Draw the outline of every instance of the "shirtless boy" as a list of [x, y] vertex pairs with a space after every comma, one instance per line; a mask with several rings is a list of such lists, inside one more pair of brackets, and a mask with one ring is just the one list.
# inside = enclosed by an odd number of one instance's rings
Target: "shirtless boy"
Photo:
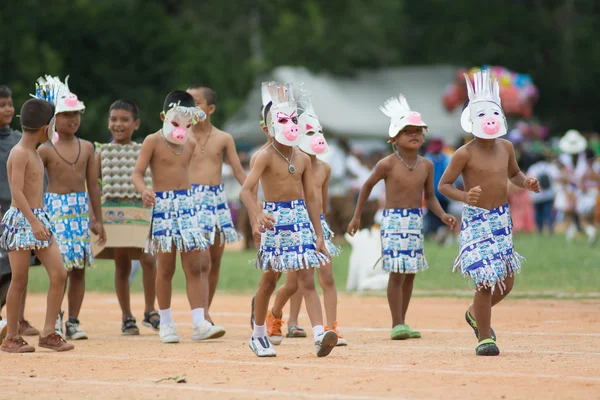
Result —
[[[502, 109], [498, 82], [491, 78], [489, 70], [474, 72], [474, 87], [469, 76], [465, 74], [467, 85], [469, 101], [461, 117], [461, 125], [465, 131], [474, 135], [475, 139], [457, 150], [439, 183], [439, 192], [452, 200], [464, 202], [460, 238], [460, 251], [453, 269], [460, 268], [463, 275], [473, 279], [476, 289], [473, 301], [465, 313], [466, 322], [471, 326], [478, 340], [475, 354], [483, 356], [496, 356], [500, 353], [496, 343], [496, 336], [491, 326], [491, 309], [508, 295], [513, 287], [516, 273], [520, 272], [523, 258], [514, 250], [512, 238], [512, 223], [507, 202], [507, 187], [509, 179], [515, 186], [539, 193], [539, 184], [536, 178], [528, 178], [520, 171], [511, 142], [499, 138], [507, 133], [507, 123]], [[461, 174], [465, 190], [460, 190], [452, 185]]]

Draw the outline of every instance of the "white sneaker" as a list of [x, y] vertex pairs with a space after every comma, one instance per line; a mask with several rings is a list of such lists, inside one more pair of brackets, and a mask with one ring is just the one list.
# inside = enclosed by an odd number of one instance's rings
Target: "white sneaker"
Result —
[[338, 336], [338, 341], [336, 345], [337, 346], [346, 346], [348, 345], [348, 341], [345, 338], [341, 337]]
[[221, 337], [225, 334], [225, 330], [223, 327], [215, 326], [205, 319], [201, 324], [193, 328], [193, 332], [192, 339], [195, 340], [202, 340], [213, 339]]
[[336, 332], [332, 330], [323, 333], [318, 336], [314, 343], [316, 355], [319, 357], [324, 357], [330, 354], [330, 353], [337, 344], [338, 342], [338, 337]]
[[255, 354], [259, 357], [276, 357], [276, 350], [272, 347], [268, 337], [264, 336], [265, 337], [260, 337], [256, 338], [252, 336], [249, 341], [249, 346]]
[[70, 319], [66, 321], [66, 335], [67, 339], [72, 340], [84, 340], [88, 339], [88, 335], [80, 328], [80, 321], [76, 319], [72, 320]]
[[174, 324], [170, 324], [166, 325], [162, 324], [161, 323], [159, 331], [160, 341], [163, 343], [179, 343], [180, 339], [178, 335], [177, 334], [176, 329]]
[[64, 312], [62, 311], [58, 314], [57, 319], [55, 325], [55, 332], [59, 335], [64, 339], [65, 339], [65, 337], [63, 329], [63, 318]]
[[1, 345], [3, 341], [6, 336], [7, 332], [7, 321], [5, 320], [0, 320], [0, 343]]

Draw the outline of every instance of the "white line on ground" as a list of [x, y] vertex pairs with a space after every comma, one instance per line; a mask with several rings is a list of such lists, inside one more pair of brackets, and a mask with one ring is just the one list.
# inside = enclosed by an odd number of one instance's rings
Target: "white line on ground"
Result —
[[[550, 336], [573, 337], [600, 337], [600, 333], [584, 333], [562, 332], [557, 331], [553, 332], [537, 331], [533, 331], [529, 332], [525, 331], [497, 331], [503, 335], [537, 336]], [[391, 328], [376, 328], [354, 327], [344, 326], [342, 328], [342, 332], [391, 332]], [[447, 333], [451, 334], [462, 333], [468, 333], [473, 335], [473, 331], [466, 329], [427, 329], [419, 328], [419, 332], [436, 333]], [[248, 328], [248, 332], [250, 332], [250, 324], [222, 324], [221, 326], [228, 328]], [[192, 323], [182, 323], [176, 322], [176, 326], [192, 327]], [[114, 321], [116, 322], [110, 322], [111, 325], [121, 325], [121, 323]], [[219, 313], [212, 313], [216, 316]], [[189, 316], [189, 311], [185, 316]]]
[[[378, 348], [392, 349], [400, 351], [409, 350], [434, 350], [440, 352], [449, 352], [462, 351], [473, 352], [475, 348], [467, 347], [433, 346], [421, 345], [408, 345], [404, 343], [396, 345], [390, 345], [373, 343], [365, 344], [351, 343], [348, 347], [355, 348], [363, 348], [365, 349]], [[508, 349], [502, 348], [501, 353], [518, 354], [574, 355], [583, 356], [600, 356], [600, 352], [586, 351], [537, 350], [517, 349]], [[131, 340], [140, 341], [152, 341], [159, 343], [159, 336], [129, 336], [126, 338], [122, 336], [92, 336], [91, 340], [120, 340], [127, 341]], [[245, 340], [223, 339], [196, 341], [189, 339], [181, 339], [181, 342], [206, 344], [213, 343], [230, 343], [245, 344]], [[289, 345], [294, 346], [311, 346], [310, 342], [306, 339], [284, 339], [284, 347]]]
[[[216, 359], [203, 359], [198, 363], [205, 364], [242, 365], [262, 367], [269, 366], [276, 367], [322, 369], [333, 370], [352, 370], [375, 371], [404, 372], [416, 372], [426, 374], [457, 375], [465, 376], [466, 375], [475, 376], [515, 378], [528, 378], [593, 382], [600, 382], [600, 377], [581, 376], [562, 374], [544, 374], [497, 371], [488, 370], [484, 371], [466, 371], [459, 369], [449, 370], [445, 369], [425, 368], [416, 368], [412, 365], [408, 366], [398, 365], [381, 366], [377, 367], [360, 365], [333, 365], [329, 363], [320, 364], [315, 362], [309, 363], [295, 362], [293, 363], [264, 360], [258, 361], [251, 361]], [[117, 356], [87, 355], [48, 353], [43, 353], [31, 353], [28, 357], [48, 357], [82, 359], [97, 359], [121, 361], [125, 359], [140, 361], [155, 361], [179, 363], [194, 361], [187, 358], [175, 357], [149, 357], [127, 356], [123, 355]], [[256, 357], [249, 354], [248, 357]]]
[[162, 390], [171, 392], [176, 390], [181, 391], [217, 393], [243, 394], [255, 396], [278, 396], [314, 399], [328, 398], [348, 400], [367, 400], [374, 399], [379, 400], [398, 399], [398, 397], [379, 397], [369, 396], [347, 395], [339, 393], [318, 393], [310, 394], [305, 392], [291, 391], [267, 390], [257, 390], [249, 388], [232, 388], [203, 386], [190, 384], [180, 385], [162, 385], [151, 382], [146, 383], [138, 381], [106, 381], [79, 379], [51, 378], [47, 378], [39, 377], [31, 378], [8, 376], [1, 376], [0, 380], [4, 382], [8, 381], [27, 382], [28, 385], [36, 383], [51, 383], [55, 384], [59, 383], [71, 385], [75, 384], [85, 386], [117, 386], [132, 388], [148, 389], [153, 391]]

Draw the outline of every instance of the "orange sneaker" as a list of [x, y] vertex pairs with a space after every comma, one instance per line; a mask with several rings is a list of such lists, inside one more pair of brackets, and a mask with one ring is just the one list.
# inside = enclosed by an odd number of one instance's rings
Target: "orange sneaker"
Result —
[[346, 340], [340, 332], [338, 328], [339, 328], [338, 323], [339, 322], [335, 321], [332, 330], [329, 326], [325, 326], [325, 330], [326, 332], [330, 330], [331, 330], [335, 331], [338, 337], [338, 341], [336, 346], [347, 346], [348, 344], [347, 340]]
[[272, 311], [269, 311], [267, 315], [266, 321], [267, 329], [267, 333], [269, 337], [269, 341], [274, 345], [278, 345], [281, 344], [283, 336], [281, 328], [284, 322], [282, 318], [278, 318], [273, 315]]

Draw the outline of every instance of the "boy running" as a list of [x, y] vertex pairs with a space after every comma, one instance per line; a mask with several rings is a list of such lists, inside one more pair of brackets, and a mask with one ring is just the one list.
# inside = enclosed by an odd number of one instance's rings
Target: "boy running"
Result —
[[[539, 193], [539, 184], [536, 178], [528, 178], [520, 171], [511, 142], [499, 138], [507, 133], [507, 124], [501, 105], [498, 81], [491, 79], [489, 70], [474, 72], [474, 88], [469, 77], [465, 74], [467, 85], [469, 101], [461, 117], [461, 125], [465, 131], [476, 136], [473, 140], [456, 151], [439, 183], [439, 192], [452, 200], [464, 202], [460, 238], [460, 251], [453, 270], [460, 267], [462, 274], [473, 279], [476, 289], [473, 301], [464, 316], [478, 339], [476, 354], [483, 356], [499, 356], [495, 333], [491, 327], [491, 308], [506, 297], [513, 287], [516, 273], [520, 272], [523, 259], [513, 248], [512, 233], [512, 223], [507, 202], [507, 187], [509, 179], [515, 186]], [[465, 191], [455, 188], [453, 184], [460, 174], [463, 178]]]
[[389, 273], [387, 296], [392, 316], [392, 325], [391, 340], [400, 340], [421, 337], [421, 333], [412, 329], [406, 324], [406, 314], [411, 299], [415, 275], [428, 267], [423, 250], [423, 221], [422, 200], [424, 194], [426, 207], [448, 226], [454, 226], [454, 218], [443, 210], [434, 192], [434, 167], [431, 161], [418, 155], [419, 150], [424, 142], [423, 130], [428, 127], [418, 112], [411, 111], [404, 95], [397, 98], [390, 98], [380, 110], [391, 119], [388, 133], [395, 152], [377, 163], [374, 170], [361, 189], [353, 218], [348, 227], [348, 232], [352, 237], [358, 231], [363, 207], [375, 185], [381, 180], [385, 180], [385, 207], [381, 229], [383, 256], [383, 269]]

